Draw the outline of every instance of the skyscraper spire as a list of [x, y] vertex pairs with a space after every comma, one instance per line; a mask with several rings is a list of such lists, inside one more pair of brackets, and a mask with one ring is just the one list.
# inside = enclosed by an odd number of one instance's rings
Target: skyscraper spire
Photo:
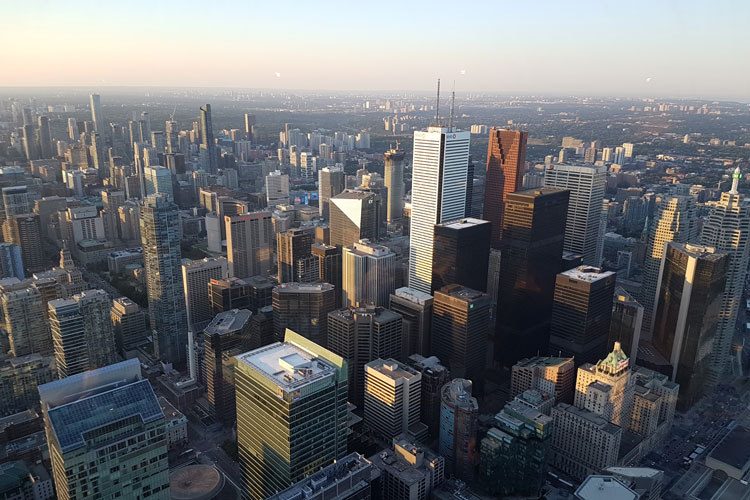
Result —
[[742, 176], [739, 166], [737, 166], [732, 175], [733, 182], [732, 183], [732, 187], [729, 193], [734, 195], [738, 194], [738, 187], [739, 181]]

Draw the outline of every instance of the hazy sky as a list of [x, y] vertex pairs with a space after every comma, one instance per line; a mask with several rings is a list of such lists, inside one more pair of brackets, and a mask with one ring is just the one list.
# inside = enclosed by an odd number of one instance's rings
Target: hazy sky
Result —
[[403, 0], [396, 2], [374, 0], [330, 1], [245, 1], [241, 2], [143, 0], [50, 1], [0, 0], [0, 86], [82, 86], [94, 89], [109, 85], [158, 86], [207, 86], [265, 88], [361, 90], [431, 90], [438, 76], [448, 83], [455, 78], [457, 91], [483, 91], [523, 93], [660, 96], [750, 99], [750, 1], [635, 0], [623, 1], [433, 1]]

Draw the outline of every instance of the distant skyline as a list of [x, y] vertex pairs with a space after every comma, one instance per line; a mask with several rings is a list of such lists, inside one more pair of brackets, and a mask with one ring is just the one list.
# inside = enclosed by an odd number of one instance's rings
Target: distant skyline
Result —
[[177, 87], [220, 87], [321, 90], [429, 91], [440, 76], [448, 89], [454, 81], [458, 92], [486, 92], [522, 94], [642, 96], [750, 100], [750, 29], [750, 4], [739, 2], [666, 1], [600, 2], [595, 1], [518, 3], [502, 1], [473, 3], [440, 1], [287, 3], [255, 2], [229, 5], [192, 1], [151, 2], [136, 0], [122, 3], [87, 1], [53, 2], [0, 0], [0, 10], [8, 21], [0, 32], [0, 87], [71, 86], [98, 89], [110, 86]]

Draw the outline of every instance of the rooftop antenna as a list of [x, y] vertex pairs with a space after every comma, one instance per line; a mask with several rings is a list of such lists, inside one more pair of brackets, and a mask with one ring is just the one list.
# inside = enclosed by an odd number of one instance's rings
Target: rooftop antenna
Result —
[[439, 116], [439, 112], [440, 92], [440, 79], [438, 79], [437, 82], [437, 100], [436, 109], [435, 122], [436, 126], [440, 126]]
[[454, 114], [455, 90], [455, 81], [454, 81], [452, 94], [451, 99], [450, 115], [449, 124], [449, 128], [453, 128]]

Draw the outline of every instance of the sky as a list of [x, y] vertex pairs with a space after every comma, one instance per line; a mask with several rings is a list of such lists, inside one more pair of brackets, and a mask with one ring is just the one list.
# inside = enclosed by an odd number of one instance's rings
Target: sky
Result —
[[750, 2], [717, 0], [711, 2], [687, 0], [616, 1], [602, 0], [429, 1], [413, 0], [285, 1], [99, 0], [0, 0], [0, 87], [67, 86], [98, 88], [109, 86], [222, 87], [330, 90], [432, 90], [438, 77], [449, 84], [455, 79], [456, 92], [494, 92], [502, 94], [683, 97], [750, 100]]

